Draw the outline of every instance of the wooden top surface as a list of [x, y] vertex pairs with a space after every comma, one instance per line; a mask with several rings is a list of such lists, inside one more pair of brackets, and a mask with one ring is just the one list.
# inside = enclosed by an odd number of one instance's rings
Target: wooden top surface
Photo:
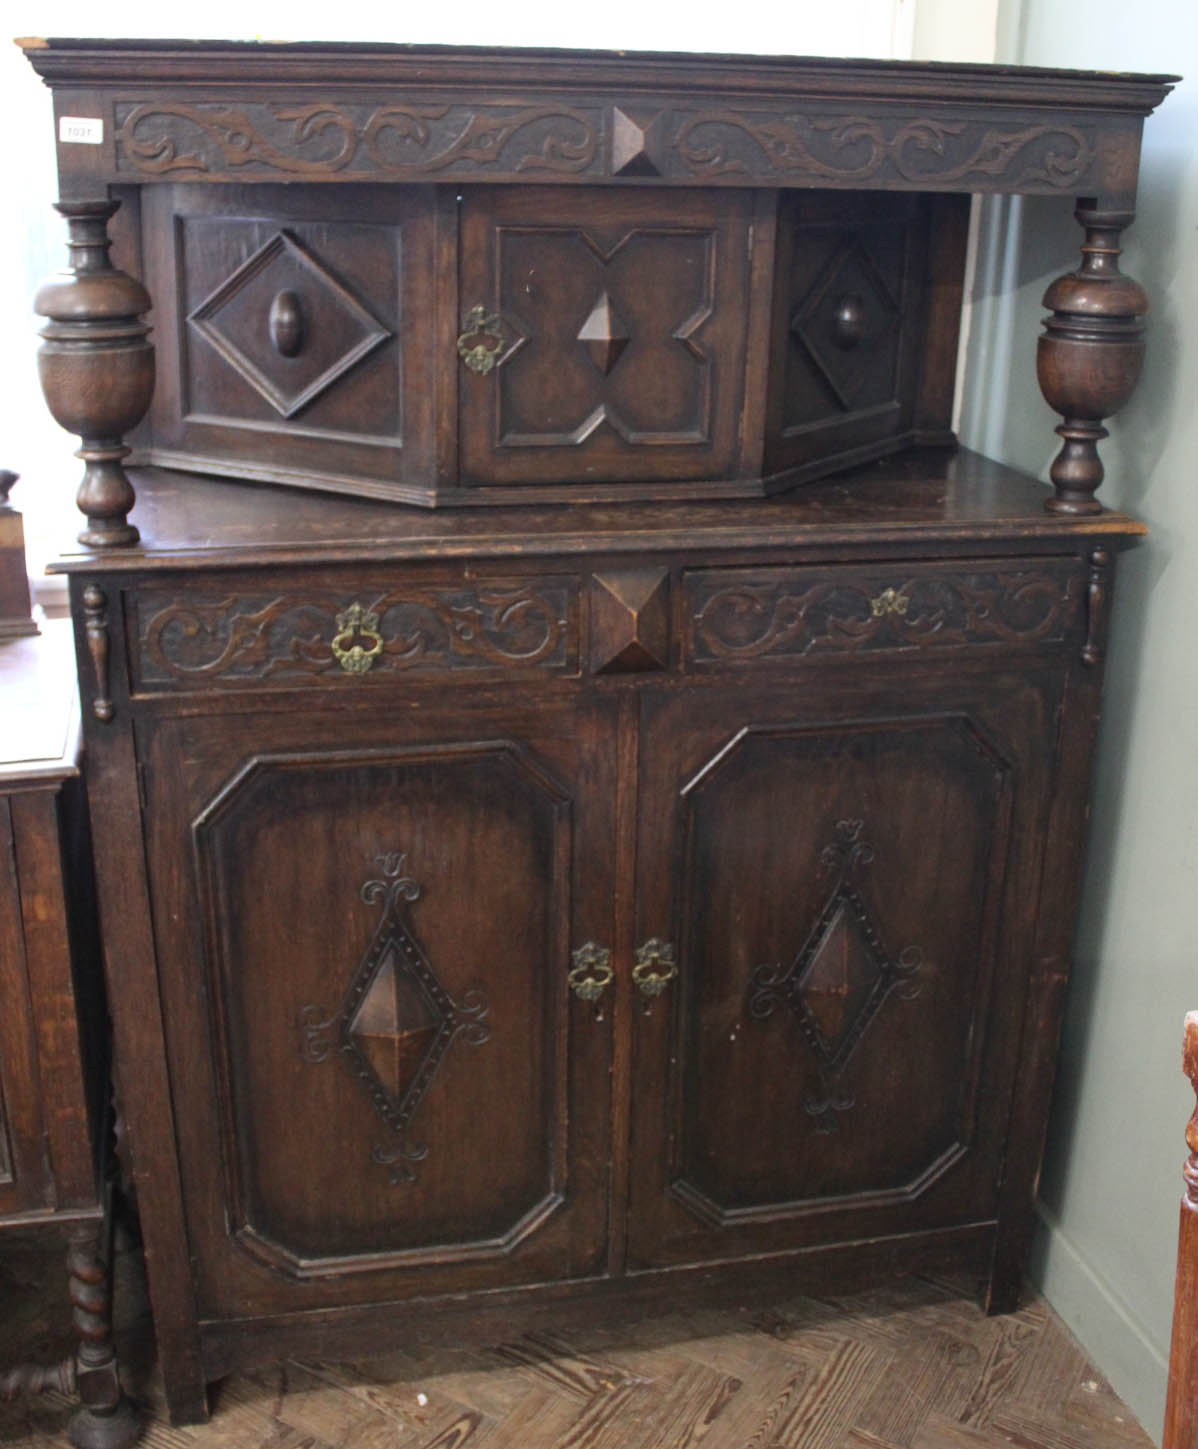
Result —
[[142, 530], [139, 547], [67, 554], [52, 571], [96, 574], [281, 562], [298, 563], [694, 551], [706, 552], [765, 547], [804, 553], [932, 552], [977, 543], [996, 550], [1075, 545], [1078, 537], [1130, 538], [1147, 532], [1142, 524], [1111, 511], [1087, 518], [1067, 520], [1043, 511], [1051, 490], [1028, 476], [970, 452], [920, 449], [770, 498], [725, 501], [423, 509], [402, 504], [353, 499], [151, 468], [130, 470], [139, 497], [130, 519]]
[[[27, 37], [16, 41], [37, 71], [51, 83], [213, 79], [411, 83], [436, 85], [492, 79], [506, 83], [527, 80], [573, 88], [596, 85], [676, 87], [735, 85], [738, 90], [793, 90], [807, 97], [852, 95], [879, 98], [954, 98], [973, 104], [997, 101], [1060, 105], [1070, 102], [1134, 110], [1142, 114], [1159, 103], [1178, 76], [990, 64], [767, 55], [357, 43]], [[1076, 94], [1063, 96], [1063, 85]]]
[[54, 783], [77, 773], [79, 714], [71, 624], [68, 619], [45, 622], [42, 634], [0, 644], [0, 791], [9, 791], [29, 784]]

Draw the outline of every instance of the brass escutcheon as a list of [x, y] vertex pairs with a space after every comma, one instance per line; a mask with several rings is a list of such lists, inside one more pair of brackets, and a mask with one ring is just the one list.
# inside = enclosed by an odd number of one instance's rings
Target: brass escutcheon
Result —
[[589, 941], [572, 953], [572, 967], [568, 976], [569, 988], [582, 1000], [592, 1002], [599, 999], [614, 977], [610, 950]]
[[376, 613], [355, 602], [336, 616], [336, 632], [331, 643], [331, 651], [344, 671], [354, 675], [364, 675], [383, 651], [384, 640], [378, 631], [379, 619]]
[[463, 320], [463, 330], [457, 340], [457, 351], [468, 368], [480, 375], [489, 374], [506, 349], [506, 344], [499, 332], [503, 323], [498, 315], [488, 313], [482, 304], [472, 307]]
[[888, 588], [870, 602], [871, 613], [873, 618], [881, 618], [888, 614], [905, 616], [910, 603], [910, 598], [900, 590]]
[[674, 944], [651, 938], [637, 948], [635, 955], [636, 963], [632, 972], [633, 981], [644, 996], [651, 999], [660, 995], [668, 984], [678, 973]]

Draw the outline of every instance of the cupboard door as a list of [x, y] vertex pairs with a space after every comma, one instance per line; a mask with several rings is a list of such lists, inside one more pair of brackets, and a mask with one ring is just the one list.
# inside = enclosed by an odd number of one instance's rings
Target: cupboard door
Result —
[[412, 501], [428, 498], [434, 479], [433, 373], [438, 352], [433, 293], [424, 280], [433, 272], [439, 215], [432, 187], [328, 189], [178, 185], [148, 188], [143, 196], [146, 280], [153, 297], [158, 378], [152, 412], [154, 462], [303, 487]]
[[651, 697], [645, 703], [641, 763], [638, 941], [669, 941], [677, 973], [657, 996], [644, 995], [636, 1038], [630, 1256], [633, 1267], [763, 1252], [993, 1220], [1005, 1129], [1005, 1109], [1016, 1053], [1037, 880], [1036, 826], [1046, 803], [1057, 684], [1023, 674], [983, 678], [965, 671], [953, 686], [880, 674], [869, 692], [849, 683], [712, 693], [703, 701]]
[[749, 192], [599, 192], [544, 188], [490, 189], [468, 193], [462, 208], [461, 290], [465, 349], [482, 348], [476, 368], [465, 361], [458, 374], [462, 482], [472, 484], [592, 483], [736, 477], [748, 325], [751, 203]]
[[155, 921], [166, 969], [163, 987], [187, 1210], [204, 1313], [218, 1317], [568, 1277], [602, 1269], [606, 1238], [608, 1027], [602, 1007], [570, 994], [571, 952], [610, 942], [612, 751], [603, 713], [556, 704], [533, 709], [436, 711], [166, 721], [153, 729], [147, 751], [147, 814]]

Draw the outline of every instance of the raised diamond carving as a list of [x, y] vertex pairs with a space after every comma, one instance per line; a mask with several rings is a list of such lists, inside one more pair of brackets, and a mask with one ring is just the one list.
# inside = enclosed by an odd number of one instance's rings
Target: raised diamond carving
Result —
[[806, 940], [790, 965], [764, 964], [751, 973], [749, 1013], [760, 1020], [770, 1017], [779, 1002], [790, 1006], [816, 1059], [818, 1086], [804, 1094], [804, 1109], [815, 1119], [818, 1130], [827, 1134], [838, 1130], [837, 1114], [853, 1108], [855, 1099], [842, 1088], [839, 1077], [847, 1061], [891, 992], [910, 1000], [919, 994], [919, 985], [911, 979], [923, 962], [918, 947], [909, 947], [896, 957], [889, 956], [879, 931], [855, 883], [858, 871], [873, 859], [873, 847], [862, 838], [863, 822], [855, 819], [837, 822], [835, 841], [823, 850], [822, 867], [835, 872], [827, 897]]
[[661, 159], [663, 136], [663, 113], [659, 111], [630, 111], [620, 107], [612, 107], [611, 165], [613, 174], [628, 176], [656, 176], [661, 174]]
[[[283, 417], [293, 417], [393, 334], [289, 231], [278, 232], [189, 314], [189, 321], [239, 374]], [[280, 345], [280, 313], [287, 316], [286, 345]]]
[[605, 571], [592, 575], [590, 593], [590, 667], [594, 673], [620, 673], [662, 670], [669, 667], [670, 612], [669, 607], [669, 571], [658, 567]]
[[613, 306], [606, 292], [602, 290], [577, 335], [591, 360], [598, 370], [605, 375], [610, 373], [627, 346], [631, 337]]
[[790, 330], [812, 359], [846, 412], [852, 408], [876, 351], [892, 341], [898, 326], [899, 306], [882, 276], [856, 239], [846, 249], [834, 255], [792, 316]]
[[383, 877], [368, 880], [360, 890], [366, 904], [382, 903], [383, 911], [369, 947], [353, 975], [340, 1009], [326, 1020], [318, 1006], [306, 1006], [301, 1013], [301, 1051], [306, 1061], [321, 1063], [335, 1049], [350, 1072], [365, 1087], [375, 1111], [396, 1136], [393, 1143], [373, 1149], [373, 1161], [388, 1168], [392, 1183], [415, 1181], [415, 1166], [426, 1157], [428, 1148], [409, 1139], [408, 1126], [455, 1037], [477, 1046], [489, 1040], [488, 1005], [480, 992], [472, 991], [456, 1003], [443, 988], [410, 925], [408, 907], [421, 897], [420, 885], [404, 874], [405, 856], [396, 853], [378, 857]]

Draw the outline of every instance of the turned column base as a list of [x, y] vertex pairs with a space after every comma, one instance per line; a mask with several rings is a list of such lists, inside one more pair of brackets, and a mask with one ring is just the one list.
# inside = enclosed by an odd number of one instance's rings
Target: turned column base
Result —
[[1099, 514], [1104, 508], [1093, 495], [1106, 474], [1097, 453], [1097, 444], [1109, 436], [1108, 430], [1100, 424], [1067, 419], [1054, 430], [1064, 443], [1049, 473], [1057, 493], [1045, 503], [1045, 510], [1055, 514], [1081, 516]]

